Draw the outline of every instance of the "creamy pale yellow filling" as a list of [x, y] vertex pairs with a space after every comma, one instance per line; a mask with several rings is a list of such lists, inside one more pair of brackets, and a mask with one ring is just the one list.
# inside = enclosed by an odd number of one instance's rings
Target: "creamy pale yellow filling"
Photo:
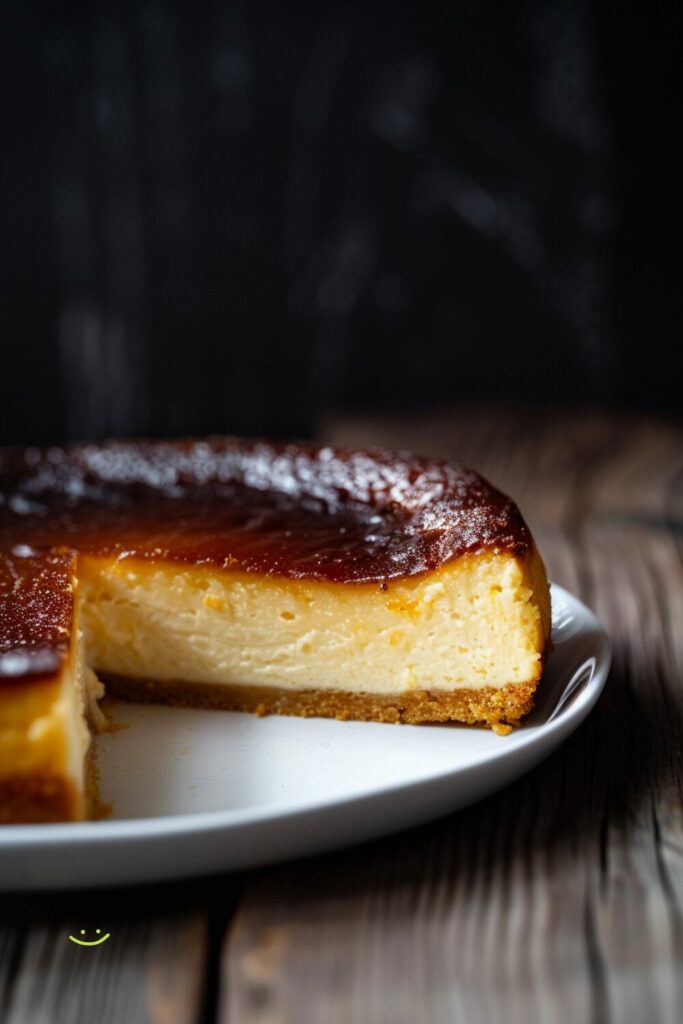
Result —
[[[90, 745], [90, 738], [88, 706], [95, 705], [104, 689], [84, 661], [84, 646], [79, 640], [79, 631], [75, 629], [76, 642], [72, 643], [70, 654], [61, 672], [51, 679], [29, 683], [22, 682], [0, 686], [0, 780], [4, 777], [38, 776], [47, 782], [51, 779], [71, 779], [78, 794], [83, 794], [85, 758]], [[95, 716], [102, 715], [98, 708]]]
[[[97, 702], [104, 696], [104, 686], [86, 663], [85, 646], [81, 625], [82, 602], [77, 600], [69, 654], [60, 672], [48, 679], [13, 683], [4, 680], [0, 688], [0, 777], [37, 775], [46, 780], [67, 778], [73, 781], [77, 793], [84, 793], [85, 760], [91, 743], [91, 730], [97, 732], [108, 724]], [[73, 582], [78, 595], [78, 582]]]
[[80, 607], [88, 663], [96, 672], [168, 681], [275, 686], [288, 690], [317, 689], [386, 694], [416, 689], [453, 691], [462, 688], [500, 687], [537, 678], [549, 623], [547, 584], [540, 559], [534, 551], [524, 558], [494, 553], [460, 558], [425, 576], [387, 584], [339, 584], [268, 577], [129, 559], [82, 558], [79, 568]]
[[71, 744], [68, 737], [72, 736], [70, 711], [73, 698], [69, 701], [65, 685], [66, 672], [60, 678], [28, 684], [3, 683], [0, 687], [0, 774], [24, 774], [30, 771], [51, 774], [63, 774], [68, 771]]
[[90, 742], [88, 723], [96, 730], [104, 722], [96, 702], [104, 691], [94, 672], [167, 681], [278, 687], [291, 691], [312, 689], [388, 695], [412, 690], [453, 691], [528, 682], [537, 679], [550, 625], [547, 581], [540, 558], [534, 550], [525, 557], [494, 553], [460, 558], [427, 575], [386, 585], [312, 582], [129, 559], [81, 558], [78, 571], [77, 612], [70, 657], [58, 677], [36, 683], [4, 683], [0, 688], [0, 777], [35, 774], [71, 778], [82, 793], [84, 761]]

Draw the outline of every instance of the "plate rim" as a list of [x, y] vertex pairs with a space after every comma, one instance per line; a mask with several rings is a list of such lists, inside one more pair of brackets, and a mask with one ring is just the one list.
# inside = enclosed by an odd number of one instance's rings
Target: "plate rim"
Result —
[[[159, 842], [167, 838], [186, 834], [207, 835], [285, 820], [296, 821], [324, 812], [341, 811], [356, 804], [393, 794], [414, 793], [422, 787], [437, 786], [455, 776], [461, 776], [520, 757], [529, 749], [543, 743], [553, 749], [577, 727], [593, 708], [604, 688], [612, 662], [612, 647], [607, 632], [595, 613], [567, 589], [551, 582], [551, 590], [582, 613], [581, 633], [590, 632], [598, 647], [594, 669], [588, 684], [564, 712], [556, 718], [526, 732], [520, 730], [507, 737], [501, 737], [501, 749], [485, 756], [482, 762], [459, 768], [441, 769], [415, 780], [379, 785], [372, 789], [330, 800], [320, 798], [280, 807], [276, 805], [191, 812], [164, 816], [95, 821], [5, 825], [0, 826], [0, 851], [9, 850], [16, 854], [17, 847], [52, 847], [69, 848], [86, 843], [96, 846], [146, 840]], [[550, 742], [560, 734], [557, 744]]]

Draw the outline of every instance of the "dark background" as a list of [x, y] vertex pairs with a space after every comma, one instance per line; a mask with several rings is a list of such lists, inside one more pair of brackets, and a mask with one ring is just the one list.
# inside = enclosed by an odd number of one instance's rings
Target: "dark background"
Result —
[[1, 442], [26, 443], [115, 435], [196, 435], [207, 431], [305, 435], [333, 411], [410, 412], [497, 402], [538, 405], [678, 408], [679, 162], [679, 21], [663, 10], [577, 2], [309, 4], [270, 2], [40, 4], [25, 0], [0, 4], [2, 98], [0, 307], [2, 311]]

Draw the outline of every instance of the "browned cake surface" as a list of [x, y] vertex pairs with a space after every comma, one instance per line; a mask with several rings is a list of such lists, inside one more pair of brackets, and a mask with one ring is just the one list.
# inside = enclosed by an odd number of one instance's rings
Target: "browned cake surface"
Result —
[[64, 581], [72, 551], [180, 562], [293, 578], [355, 583], [388, 581], [425, 573], [464, 553], [492, 549], [524, 553], [531, 543], [529, 532], [514, 503], [473, 472], [453, 464], [377, 451], [339, 450], [326, 447], [219, 438], [181, 442], [123, 442], [44, 449], [5, 449], [0, 455], [0, 593], [6, 596], [0, 616], [0, 678], [53, 672], [61, 657], [74, 599]]
[[4, 548], [0, 547], [0, 681], [48, 676], [57, 673], [69, 651], [74, 605], [73, 580], [77, 555], [72, 550], [55, 548], [39, 550], [25, 543], [8, 539]]

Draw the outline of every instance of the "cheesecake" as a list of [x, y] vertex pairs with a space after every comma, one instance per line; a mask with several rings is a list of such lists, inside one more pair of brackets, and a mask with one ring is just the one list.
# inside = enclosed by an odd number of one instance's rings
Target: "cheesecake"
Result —
[[550, 636], [549, 590], [544, 566], [528, 528], [515, 504], [474, 472], [458, 465], [404, 454], [224, 438], [173, 442], [126, 442], [0, 451], [0, 822], [78, 820], [93, 814], [92, 734], [104, 723], [98, 702], [104, 691], [125, 699], [247, 711], [390, 722], [461, 722], [508, 732], [531, 708]]

